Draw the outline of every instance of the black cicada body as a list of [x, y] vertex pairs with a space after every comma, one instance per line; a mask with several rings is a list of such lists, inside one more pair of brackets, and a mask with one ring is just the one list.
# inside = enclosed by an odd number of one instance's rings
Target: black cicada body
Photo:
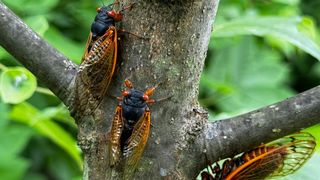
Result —
[[99, 37], [103, 36], [106, 31], [107, 31], [109, 27], [114, 26], [115, 26], [115, 22], [118, 22], [122, 20], [122, 14], [120, 13], [115, 12], [112, 8], [113, 4], [110, 5], [101, 7], [97, 9], [97, 13], [98, 13], [95, 17], [94, 21], [91, 26], [91, 31], [92, 35], [91, 39], [94, 41], [98, 39]]
[[153, 93], [156, 87], [149, 88], [144, 92], [139, 90], [133, 89], [132, 83], [127, 79], [124, 84], [130, 89], [122, 91], [123, 97], [118, 98], [119, 101], [112, 124], [111, 129], [108, 135], [109, 139], [109, 165], [112, 167], [116, 165], [120, 160], [120, 158], [123, 158], [125, 162], [124, 173], [125, 179], [132, 176], [141, 157], [143, 152], [149, 136], [151, 120], [150, 117], [150, 111], [148, 105], [155, 102], [154, 100], [149, 98]]

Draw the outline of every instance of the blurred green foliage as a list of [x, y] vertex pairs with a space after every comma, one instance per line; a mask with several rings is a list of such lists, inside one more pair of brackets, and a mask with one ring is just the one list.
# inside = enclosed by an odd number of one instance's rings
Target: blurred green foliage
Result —
[[[310, 0], [301, 1], [297, 0], [221, 0], [210, 43], [205, 67], [201, 79], [199, 100], [209, 111], [211, 120], [232, 116], [241, 113], [272, 103], [279, 101], [319, 84], [320, 76], [320, 66], [316, 59], [320, 60], [319, 41], [319, 28], [315, 25], [320, 22], [320, 12], [314, 7], [319, 7], [320, 3]], [[65, 106], [47, 89], [27, 70], [21, 66], [16, 60], [1, 48], [0, 53], [0, 147], [5, 147], [0, 149], [0, 178], [8, 180], [25, 179], [35, 180], [54, 179], [64, 180], [81, 179], [82, 173], [82, 159], [80, 150], [76, 147], [76, 135], [77, 129]], [[79, 63], [89, 31], [97, 7], [101, 6], [101, 1], [76, 0], [2, 0], [9, 7], [31, 27], [51, 44], [75, 62]], [[320, 157], [317, 153], [293, 178], [310, 178], [310, 172], [315, 176]], [[320, 140], [320, 125], [308, 130]]]
[[[263, 0], [259, 1], [251, 0], [222, 0], [220, 3], [210, 42], [205, 67], [201, 79], [199, 100], [209, 111], [209, 116], [212, 121], [236, 115], [256, 109], [285, 99], [298, 93], [313, 87], [319, 85], [320, 76], [319, 69], [320, 52], [319, 39], [319, 28], [316, 27], [316, 23], [320, 21], [320, 12], [315, 10], [315, 3], [311, 1], [287, 0]], [[283, 179], [316, 179], [320, 174], [320, 172], [316, 170], [319, 166], [320, 159], [318, 149], [317, 152], [305, 166], [300, 170], [292, 175], [282, 178]], [[315, 136], [319, 145], [320, 143], [320, 126], [315, 126], [306, 130]]]

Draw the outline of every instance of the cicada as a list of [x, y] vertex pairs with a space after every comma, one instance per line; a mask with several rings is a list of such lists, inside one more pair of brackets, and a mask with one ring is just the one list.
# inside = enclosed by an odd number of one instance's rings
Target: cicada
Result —
[[150, 130], [150, 110], [147, 104], [151, 104], [155, 102], [155, 100], [150, 98], [154, 91], [156, 87], [152, 87], [143, 92], [139, 90], [134, 89], [132, 84], [129, 80], [125, 80], [125, 85], [128, 89], [122, 91], [122, 97], [118, 97], [118, 103], [112, 123], [110, 132], [108, 134], [109, 148], [109, 163], [110, 167], [115, 167], [122, 158], [124, 161], [124, 174], [125, 180], [132, 176], [136, 168], [141, 157], [148, 139]]
[[76, 117], [80, 117], [92, 114], [101, 102], [106, 92], [114, 74], [117, 64], [119, 64], [118, 55], [118, 31], [114, 24], [122, 20], [122, 15], [121, 11], [117, 11], [113, 10], [113, 6], [118, 3], [114, 3], [107, 6], [104, 6], [97, 9], [97, 14], [91, 26], [91, 31], [88, 38], [84, 54], [82, 58], [82, 61], [77, 73], [75, 84], [76, 86], [75, 91], [74, 108], [73, 112]]
[[314, 150], [316, 144], [314, 138], [311, 134], [307, 133], [297, 133], [279, 139], [270, 143], [263, 145], [244, 153], [240, 156], [229, 159], [224, 162], [221, 169], [217, 162], [214, 168], [210, 166], [214, 176], [208, 173], [207, 172], [203, 174], [205, 178], [215, 180], [257, 180], [264, 179], [270, 177], [285, 176], [294, 172], [302, 166], [311, 156]]

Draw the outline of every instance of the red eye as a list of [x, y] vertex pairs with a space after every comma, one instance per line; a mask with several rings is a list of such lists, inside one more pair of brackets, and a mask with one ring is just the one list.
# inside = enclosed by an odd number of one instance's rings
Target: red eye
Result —
[[143, 98], [144, 102], [145, 101], [149, 100], [149, 96], [145, 94], [144, 94], [142, 98]]
[[125, 90], [123, 92], [122, 90], [122, 94], [125, 98], [126, 97], [130, 94], [129, 91]]
[[116, 14], [115, 11], [110, 11], [106, 13], [109, 15], [107, 16], [114, 17], [115, 17]]
[[101, 7], [100, 7], [95, 10], [99, 13], [102, 11]]

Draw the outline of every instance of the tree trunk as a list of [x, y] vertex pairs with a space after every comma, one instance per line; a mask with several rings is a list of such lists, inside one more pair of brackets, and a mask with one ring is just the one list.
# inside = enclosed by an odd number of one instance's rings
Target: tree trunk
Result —
[[[217, 7], [217, 1], [206, 1], [176, 1], [166, 2], [162, 1], [142, 2], [138, 3], [131, 11], [126, 13], [123, 22], [123, 28], [147, 39], [147, 40], [128, 35], [124, 36], [122, 45], [123, 51], [122, 55], [124, 64], [121, 68], [108, 93], [112, 95], [119, 95], [124, 79], [130, 77], [136, 88], [142, 90], [160, 83], [153, 96], [156, 100], [172, 96], [170, 99], [161, 101], [150, 107], [152, 124], [150, 137], [139, 165], [140, 169], [136, 174], [137, 179], [149, 179], [153, 173], [152, 179], [158, 179], [162, 177], [177, 179], [187, 179], [196, 175], [195, 169], [186, 169], [186, 164], [181, 164], [190, 142], [194, 140], [197, 134], [189, 134], [206, 122], [207, 116], [200, 116], [194, 111], [200, 109], [197, 101], [199, 81], [211, 33], [213, 22]], [[112, 119], [117, 102], [115, 98], [107, 98], [101, 110], [103, 115], [100, 121], [97, 117], [90, 124], [88, 120], [81, 126], [79, 135], [80, 143], [95, 135], [100, 136], [100, 141], [107, 132]], [[90, 178], [101, 179], [104, 172], [111, 173], [105, 161], [100, 162], [101, 157], [105, 158], [105, 144], [90, 149], [84, 154], [87, 165], [85, 170]], [[91, 124], [94, 127], [92, 131], [86, 131]], [[129, 5], [130, 2], [123, 2]]]
[[[320, 86], [280, 103], [227, 120], [208, 123], [207, 113], [199, 105], [197, 100], [200, 74], [202, 70], [214, 19], [218, 5], [218, 0], [152, 0], [138, 2], [131, 11], [126, 13], [122, 24], [124, 29], [144, 37], [144, 39], [129, 35], [124, 35], [121, 47], [123, 64], [112, 82], [105, 99], [93, 116], [84, 117], [79, 123], [78, 143], [84, 154], [84, 179], [105, 179], [111, 170], [107, 165], [106, 135], [109, 129], [117, 102], [112, 96], [119, 96], [122, 85], [125, 78], [130, 78], [136, 89], [144, 90], [148, 87], [160, 84], [154, 94], [154, 99], [171, 98], [158, 102], [150, 107], [152, 124], [150, 136], [135, 176], [138, 179], [194, 179], [201, 169], [206, 167], [205, 152], [211, 162], [251, 148], [259, 144], [299, 130], [300, 129], [320, 122], [320, 113], [318, 109], [320, 102]], [[77, 67], [45, 42], [33, 32], [0, 2], [0, 43], [4, 47], [24, 65], [29, 69], [55, 93], [71, 109], [73, 104], [74, 79]], [[281, 129], [281, 133], [271, 133], [274, 128]], [[123, 1], [127, 6], [132, 1]], [[121, 177], [116, 174], [113, 178]], [[53, 69], [51, 63], [56, 64]], [[287, 123], [289, 118], [292, 123]]]

